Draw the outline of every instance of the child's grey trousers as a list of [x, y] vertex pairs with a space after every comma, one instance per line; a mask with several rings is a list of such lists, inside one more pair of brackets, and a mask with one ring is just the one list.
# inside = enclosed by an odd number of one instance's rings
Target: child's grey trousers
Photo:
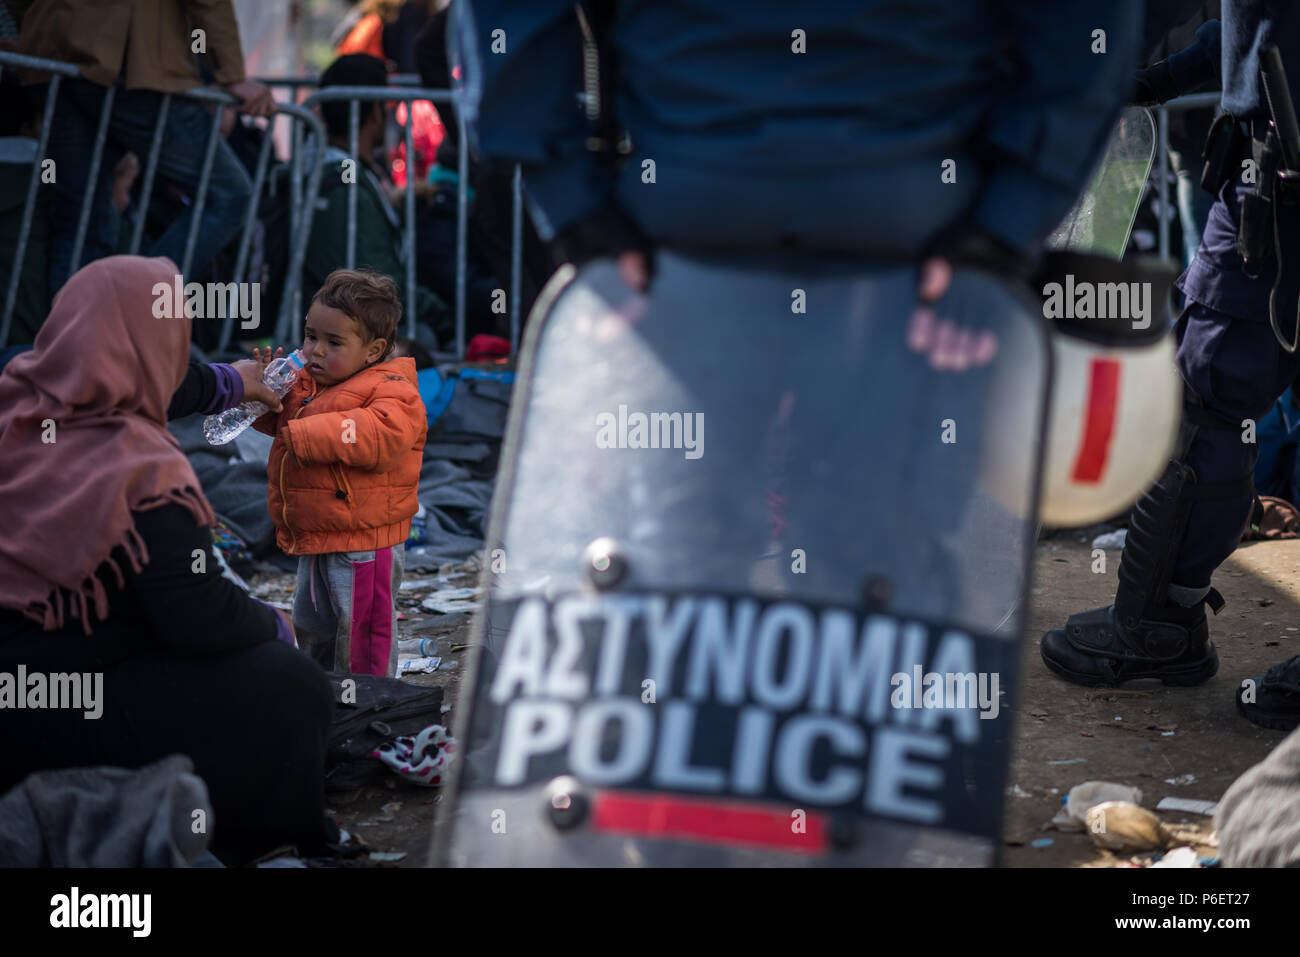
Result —
[[292, 619], [299, 647], [328, 671], [396, 676], [398, 656], [395, 603], [404, 569], [404, 544], [377, 550], [300, 556]]

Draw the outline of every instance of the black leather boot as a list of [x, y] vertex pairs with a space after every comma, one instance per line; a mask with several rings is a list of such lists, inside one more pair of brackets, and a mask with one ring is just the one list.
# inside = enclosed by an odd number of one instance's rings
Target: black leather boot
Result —
[[1237, 710], [1247, 719], [1260, 726], [1276, 730], [1291, 731], [1300, 726], [1300, 655], [1272, 667], [1264, 675], [1256, 675], [1243, 680], [1236, 691]]
[[1198, 685], [1214, 676], [1218, 668], [1217, 652], [1210, 640], [1203, 602], [1191, 608], [1175, 606], [1154, 610], [1133, 628], [1125, 628], [1117, 617], [1116, 604], [1080, 613], [1069, 617], [1065, 628], [1049, 631], [1042, 640], [1041, 652], [1044, 663], [1054, 674], [1074, 683], [1091, 686], [1114, 686], [1140, 678], [1157, 678], [1167, 685]]
[[1043, 662], [1055, 674], [1074, 683], [1092, 686], [1113, 686], [1139, 678], [1157, 678], [1170, 685], [1196, 685], [1208, 680], [1218, 671], [1218, 658], [1209, 636], [1204, 606], [1209, 603], [1216, 613], [1224, 602], [1215, 589], [1191, 608], [1168, 601], [1169, 577], [1191, 503], [1206, 496], [1197, 494], [1195, 474], [1184, 462], [1172, 461], [1161, 478], [1134, 508], [1119, 571], [1119, 585], [1114, 605], [1071, 615], [1065, 626], [1048, 632], [1040, 642]]

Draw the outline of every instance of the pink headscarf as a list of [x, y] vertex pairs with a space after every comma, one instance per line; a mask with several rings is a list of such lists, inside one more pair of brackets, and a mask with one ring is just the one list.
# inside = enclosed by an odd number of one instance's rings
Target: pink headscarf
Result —
[[[166, 410], [187, 369], [191, 321], [170, 293], [179, 270], [170, 259], [116, 256], [98, 260], [77, 272], [59, 292], [31, 350], [11, 360], [0, 375], [0, 606], [20, 610], [48, 631], [63, 626], [65, 604], [90, 634], [89, 601], [100, 621], [108, 617], [105, 586], [92, 573], [106, 560], [121, 587], [124, 575], [109, 553], [121, 544], [136, 572], [150, 560], [130, 512], [175, 502], [186, 506], [201, 526], [216, 521], [197, 478], [175, 439], [166, 430]], [[157, 311], [177, 318], [156, 318]]]

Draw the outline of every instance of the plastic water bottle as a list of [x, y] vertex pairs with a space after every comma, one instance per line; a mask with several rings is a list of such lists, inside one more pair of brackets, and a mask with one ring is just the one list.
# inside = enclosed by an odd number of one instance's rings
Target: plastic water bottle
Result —
[[417, 512], [412, 520], [411, 529], [405, 544], [409, 546], [428, 544], [427, 520], [427, 509], [422, 503], [418, 503]]
[[410, 638], [398, 640], [399, 653], [414, 655], [418, 657], [425, 657], [434, 655], [437, 651], [435, 639], [431, 638]]
[[[206, 417], [203, 424], [205, 438], [211, 445], [222, 445], [231, 441], [270, 409], [261, 401], [249, 400], [240, 405]], [[305, 364], [301, 351], [296, 350], [288, 355], [272, 360], [264, 370], [263, 381], [277, 396], [284, 397], [296, 381]]]

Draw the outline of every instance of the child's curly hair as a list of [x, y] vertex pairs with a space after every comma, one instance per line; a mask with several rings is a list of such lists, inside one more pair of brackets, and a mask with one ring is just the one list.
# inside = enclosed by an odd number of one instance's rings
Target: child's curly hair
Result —
[[363, 340], [368, 343], [382, 337], [387, 343], [387, 347], [380, 361], [389, 357], [394, 348], [402, 311], [396, 284], [390, 276], [363, 269], [337, 269], [330, 273], [311, 300], [340, 311], [357, 321], [361, 327]]

